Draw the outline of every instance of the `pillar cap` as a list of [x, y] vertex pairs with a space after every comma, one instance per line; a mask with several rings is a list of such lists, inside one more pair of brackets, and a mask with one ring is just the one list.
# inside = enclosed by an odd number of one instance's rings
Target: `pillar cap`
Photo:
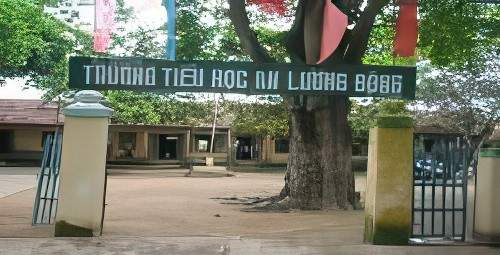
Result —
[[500, 148], [484, 148], [480, 149], [480, 157], [489, 157], [500, 158]]
[[482, 148], [480, 148], [480, 154], [479, 152], [480, 157], [491, 157], [500, 158], [500, 140], [492, 140], [494, 141], [489, 141], [483, 144]]
[[74, 99], [74, 103], [64, 108], [63, 112], [65, 116], [74, 117], [110, 117], [114, 111], [114, 110], [105, 106], [100, 103], [103, 97], [103, 95], [99, 92], [91, 90], [84, 90], [76, 93]]
[[376, 121], [376, 126], [380, 128], [411, 128], [414, 126], [414, 122], [412, 118], [410, 116], [402, 115], [382, 115], [384, 116], [379, 116]]

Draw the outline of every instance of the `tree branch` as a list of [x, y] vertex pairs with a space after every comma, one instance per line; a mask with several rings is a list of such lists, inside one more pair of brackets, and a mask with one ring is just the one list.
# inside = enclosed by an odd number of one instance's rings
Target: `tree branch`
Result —
[[272, 62], [276, 62], [269, 54], [265, 48], [260, 44], [254, 31], [250, 27], [250, 23], [245, 8], [245, 0], [228, 0], [229, 6], [229, 16], [232, 23], [234, 27], [240, 41], [242, 47], [245, 51], [251, 58], [255, 62], [259, 63]]
[[369, 0], [368, 4], [363, 12], [360, 17], [355, 27], [352, 32], [351, 39], [349, 43], [348, 47], [344, 56], [344, 60], [348, 63], [357, 64], [361, 63], [362, 58], [367, 48], [369, 37], [376, 17], [383, 7], [389, 3], [389, 0]]
[[285, 38], [284, 43], [289, 54], [291, 56], [292, 62], [298, 63], [305, 64], [305, 48], [303, 32], [304, 28], [303, 20], [304, 18], [304, 4], [305, 6], [304, 0], [300, 0], [298, 4], [296, 9], [295, 18], [291, 28], [287, 34]]

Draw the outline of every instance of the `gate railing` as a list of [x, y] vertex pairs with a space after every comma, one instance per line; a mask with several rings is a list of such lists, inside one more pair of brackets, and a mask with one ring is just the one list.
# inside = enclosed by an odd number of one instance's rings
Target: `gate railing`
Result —
[[438, 238], [446, 240], [465, 240], [467, 190], [467, 178], [469, 174], [469, 147], [464, 137], [456, 136], [429, 134], [416, 134], [414, 142], [414, 175], [413, 216], [413, 237], [420, 238]]
[[58, 127], [54, 134], [47, 135], [44, 143], [43, 156], [41, 166], [37, 176], [37, 192], [35, 198], [33, 212], [32, 224], [52, 224], [54, 220], [57, 208], [59, 185], [59, 174], [61, 154], [62, 138], [62, 133]]

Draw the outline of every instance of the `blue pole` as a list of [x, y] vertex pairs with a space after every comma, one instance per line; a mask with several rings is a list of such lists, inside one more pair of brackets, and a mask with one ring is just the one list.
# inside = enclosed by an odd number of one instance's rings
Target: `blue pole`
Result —
[[175, 60], [176, 58], [176, 9], [175, 0], [164, 0], [163, 2], [167, 12], [167, 36], [166, 55], [166, 59], [171, 60]]

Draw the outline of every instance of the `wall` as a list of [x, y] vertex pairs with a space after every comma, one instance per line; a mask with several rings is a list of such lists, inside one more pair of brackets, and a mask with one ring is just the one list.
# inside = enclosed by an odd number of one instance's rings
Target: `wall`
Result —
[[139, 159], [149, 159], [148, 156], [148, 132], [137, 132], [136, 135], [136, 145], [135, 149], [134, 158]]
[[[201, 152], [194, 152], [194, 137], [197, 135], [211, 135], [211, 128], [190, 128], [182, 126], [177, 127], [147, 126], [133, 125], [129, 126], [125, 125], [110, 125], [109, 138], [112, 144], [107, 147], [111, 149], [109, 160], [115, 160], [119, 159], [119, 132], [132, 132], [136, 134], [136, 138], [135, 149], [132, 160], [158, 160], [159, 147], [158, 140], [160, 134], [170, 135], [178, 137], [177, 144], [177, 160], [181, 161], [185, 160], [187, 155], [196, 158], [204, 158], [208, 156], [213, 156], [216, 162], [227, 162], [228, 152], [213, 153]], [[223, 147], [223, 151], [228, 151], [228, 129], [219, 129], [216, 130], [216, 138], [218, 141], [219, 147]]]
[[18, 130], [14, 130], [14, 151], [42, 151], [42, 130], [38, 129], [16, 129]]
[[198, 152], [191, 152], [190, 155], [191, 158], [198, 159], [203, 159], [203, 160], [207, 157], [212, 157], [214, 158], [214, 162], [220, 163], [221, 162], [227, 162], [227, 153], [216, 153]]
[[268, 137], [262, 139], [262, 150], [261, 154], [260, 161], [264, 163], [279, 164], [286, 164], [288, 160], [288, 157], [289, 153], [276, 153], [275, 148], [276, 150], [275, 143], [275, 139], [273, 139], [268, 136]]
[[151, 134], [150, 132], [149, 136], [148, 147], [149, 160], [158, 160], [159, 158], [159, 145], [158, 141], [159, 137], [158, 134]]

